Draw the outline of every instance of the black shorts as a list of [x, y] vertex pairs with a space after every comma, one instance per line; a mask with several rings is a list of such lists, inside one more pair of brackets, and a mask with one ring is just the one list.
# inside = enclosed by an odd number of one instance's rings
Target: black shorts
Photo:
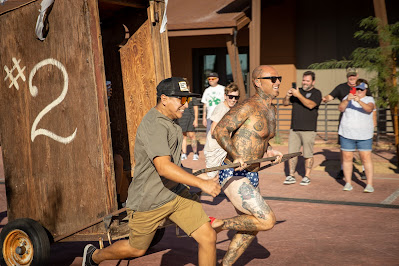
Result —
[[194, 115], [192, 114], [188, 110], [187, 114], [186, 112], [184, 113], [183, 114], [182, 118], [178, 119], [178, 123], [182, 129], [182, 132], [194, 132], [195, 130], [195, 129], [193, 125], [194, 119]]

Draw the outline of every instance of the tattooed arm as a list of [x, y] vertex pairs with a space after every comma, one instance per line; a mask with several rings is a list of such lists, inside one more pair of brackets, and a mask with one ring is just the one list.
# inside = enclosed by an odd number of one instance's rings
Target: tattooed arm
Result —
[[251, 108], [244, 102], [232, 108], [222, 119], [217, 125], [213, 133], [214, 137], [222, 148], [235, 160], [241, 158], [242, 156], [237, 150], [232, 140], [232, 133], [241, 127], [248, 118], [251, 112]]

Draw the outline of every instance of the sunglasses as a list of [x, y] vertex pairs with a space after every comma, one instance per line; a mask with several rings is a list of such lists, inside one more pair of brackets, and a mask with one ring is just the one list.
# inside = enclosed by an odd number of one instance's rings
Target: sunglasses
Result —
[[192, 99], [192, 97], [182, 96], [168, 96], [171, 97], [180, 99], [181, 106], [182, 105], [186, 104], [184, 103], [189, 103]]
[[238, 101], [240, 97], [240, 96], [231, 95], [227, 95], [229, 99], [233, 99], [233, 98], [237, 100]]
[[269, 77], [260, 77], [257, 79], [270, 79], [272, 83], [276, 83], [277, 79], [281, 82], [282, 80], [282, 76], [273, 76]]
[[215, 77], [211, 77], [207, 78], [208, 81], [212, 81], [218, 79]]

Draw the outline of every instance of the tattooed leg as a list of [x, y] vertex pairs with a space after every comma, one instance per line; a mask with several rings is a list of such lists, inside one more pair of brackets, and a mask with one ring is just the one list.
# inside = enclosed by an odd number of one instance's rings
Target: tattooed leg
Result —
[[223, 223], [222, 229], [227, 230], [234, 230], [250, 232], [255, 231], [262, 231], [271, 229], [275, 223], [275, 218], [274, 214], [266, 202], [265, 202], [258, 189], [255, 189], [246, 177], [233, 176], [229, 180], [224, 189], [226, 195], [237, 210], [244, 214], [231, 218], [223, 219], [224, 225]]
[[305, 161], [305, 176], [310, 177], [311, 169], [312, 171], [314, 160], [313, 156], [312, 158], [306, 158]]
[[196, 137], [195, 132], [187, 132], [187, 135], [190, 137], [192, 149], [193, 151], [193, 153], [197, 153], [197, 141]]
[[243, 214], [232, 218], [224, 219], [221, 228], [225, 230], [238, 230], [237, 234], [234, 236], [224, 257], [222, 265], [232, 265], [243, 253], [254, 239], [258, 231], [270, 230], [274, 225], [276, 220], [274, 214], [261, 195], [259, 189], [255, 189], [247, 178], [234, 176], [228, 182], [224, 188], [225, 193], [232, 203], [238, 212]]
[[195, 137], [192, 139], [191, 147], [192, 145], [193, 153], [197, 153], [197, 141]]
[[223, 259], [222, 265], [233, 265], [236, 261], [243, 253], [254, 239], [257, 236], [255, 235], [259, 232], [237, 232], [237, 233], [233, 238], [229, 246], [228, 250]]
[[298, 160], [298, 157], [295, 157], [289, 160], [289, 174], [292, 176], [294, 176]]

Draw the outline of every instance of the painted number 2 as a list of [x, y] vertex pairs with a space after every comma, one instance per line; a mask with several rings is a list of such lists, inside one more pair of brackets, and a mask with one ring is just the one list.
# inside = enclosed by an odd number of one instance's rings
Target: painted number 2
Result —
[[44, 116], [63, 101], [67, 93], [68, 89], [68, 75], [66, 70], [64, 66], [58, 61], [52, 58], [48, 58], [40, 62], [34, 67], [30, 73], [29, 80], [29, 89], [32, 96], [36, 97], [38, 93], [37, 87], [32, 85], [32, 80], [37, 71], [42, 67], [46, 65], [53, 65], [57, 67], [63, 74], [64, 78], [64, 84], [63, 89], [59, 97], [52, 102], [43, 109], [38, 115], [34, 121], [31, 130], [31, 137], [32, 143], [37, 136], [42, 135], [46, 136], [56, 141], [66, 144], [70, 143], [76, 136], [77, 128], [75, 130], [70, 136], [66, 137], [61, 137], [50, 131], [42, 128], [37, 129], [37, 125]]

